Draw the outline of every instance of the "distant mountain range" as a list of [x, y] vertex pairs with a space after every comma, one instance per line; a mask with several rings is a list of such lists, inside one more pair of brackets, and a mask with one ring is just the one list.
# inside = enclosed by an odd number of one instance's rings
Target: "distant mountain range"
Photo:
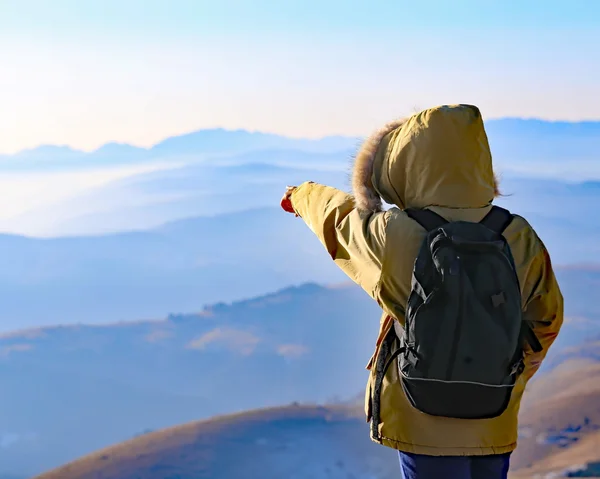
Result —
[[[217, 168], [211, 174], [193, 176], [190, 172], [158, 179], [151, 174], [145, 182], [136, 182], [135, 188], [146, 188], [148, 196], [159, 195], [155, 189], [186, 194], [196, 179], [206, 195], [205, 208], [244, 210], [176, 221], [144, 231], [135, 231], [96, 236], [79, 236], [42, 239], [0, 234], [0, 287], [5, 293], [3, 304], [3, 322], [0, 331], [47, 324], [80, 322], [89, 323], [161, 317], [173, 311], [195, 311], [210, 303], [247, 298], [292, 285], [312, 281], [324, 284], [346, 280], [318, 241], [302, 221], [283, 212], [277, 207], [246, 210], [266, 203], [277, 204], [287, 179], [300, 180], [304, 171], [271, 166], [243, 165]], [[593, 211], [596, 204], [600, 204], [600, 182], [566, 186], [554, 181], [529, 181], [506, 179], [505, 188], [515, 196], [500, 199], [499, 203], [528, 218], [549, 248], [555, 265], [560, 266], [594, 263], [600, 256], [600, 221]], [[587, 276], [586, 284], [597, 284], [600, 271], [584, 271], [576, 267], [574, 272], [566, 268], [561, 274], [573, 297], [581, 296], [578, 277]], [[322, 171], [309, 178], [335, 185], [341, 174]], [[600, 309], [586, 302], [584, 312], [580, 303], [571, 302], [573, 315], [582, 315], [591, 308]], [[134, 209], [123, 218], [145, 218], [144, 209]], [[105, 197], [115, 199], [114, 210], [119, 211], [118, 194], [113, 191]], [[102, 224], [97, 215], [88, 218], [91, 227]], [[147, 208], [155, 213], [163, 208], [160, 204]], [[112, 223], [121, 221], [116, 216], [106, 213]], [[176, 211], [186, 211], [179, 203], [175, 203]], [[56, 221], [56, 216], [47, 213], [48, 221]], [[89, 198], [81, 201], [82, 205], [90, 204]], [[86, 223], [80, 218], [77, 223], [81, 226]]]
[[[0, 230], [46, 236], [83, 235], [151, 228], [167, 222], [188, 217], [239, 211], [241, 198], [251, 204], [243, 208], [272, 206], [278, 199], [285, 184], [299, 183], [309, 179], [348, 189], [348, 176], [353, 155], [361, 140], [357, 138], [329, 137], [318, 140], [294, 139], [268, 134], [220, 130], [205, 130], [167, 139], [149, 149], [111, 143], [89, 153], [73, 150], [67, 147], [44, 146], [9, 156], [0, 156], [0, 174], [8, 179], [28, 174], [47, 175], [47, 182], [56, 182], [63, 175], [75, 172], [104, 170], [137, 165], [144, 168], [160, 164], [160, 171], [134, 174], [82, 192], [78, 190], [56, 201], [51, 201], [0, 220]], [[600, 168], [596, 153], [600, 150], [600, 122], [567, 123], [532, 120], [506, 119], [488, 121], [488, 130], [496, 168], [503, 178], [503, 192], [514, 195], [504, 199], [512, 204], [543, 207], [549, 199], [551, 206], [544, 211], [569, 211], [578, 216], [598, 199]], [[580, 185], [569, 181], [589, 181]]]
[[[252, 297], [288, 286], [310, 281], [326, 284], [347, 280], [333, 263], [322, 246], [302, 221], [275, 208], [237, 212], [210, 217], [181, 220], [151, 230], [98, 236], [41, 239], [0, 235], [0, 290], [4, 292], [2, 331], [51, 324], [94, 323], [162, 317], [173, 311], [196, 311], [211, 303]], [[559, 218], [551, 219], [533, 213], [528, 216], [550, 249], [555, 265], [582, 264], [600, 257], [600, 245], [597, 225], [585, 226]], [[571, 298], [584, 298], [596, 289], [600, 276], [600, 270], [561, 268], [560, 277]], [[573, 300], [568, 306], [570, 313], [579, 316], [600, 310], [600, 306], [584, 301]], [[252, 195], [247, 202], [238, 203], [240, 208], [252, 202]]]
[[[97, 166], [101, 164], [124, 164], [140, 161], [183, 156], [202, 158], [206, 155], [241, 154], [249, 151], [272, 150], [296, 150], [314, 153], [330, 153], [355, 149], [362, 139], [356, 137], [332, 136], [316, 139], [291, 138], [274, 134], [217, 128], [201, 130], [168, 138], [147, 149], [119, 143], [108, 143], [90, 153], [72, 149], [67, 146], [44, 145], [11, 155], [0, 155], [0, 170], [52, 168]], [[568, 122], [557, 122], [533, 119], [506, 118], [486, 120], [486, 127], [494, 155], [499, 162], [520, 169], [533, 170], [521, 161], [526, 158], [532, 165], [539, 165], [541, 161], [553, 169], [560, 168], [571, 174], [574, 166], [588, 165], [593, 167], [600, 139], [600, 121]], [[564, 159], [569, 159], [569, 165], [559, 165]], [[537, 171], [546, 175], [549, 171]], [[600, 170], [595, 168], [597, 174]]]
[[344, 170], [348, 168], [350, 154], [317, 154], [294, 151], [265, 151], [258, 153], [246, 153], [242, 155], [145, 173], [114, 181], [105, 186], [91, 189], [56, 203], [50, 203], [24, 213], [19, 216], [0, 223], [6, 228], [46, 236], [86, 236], [155, 228], [169, 222], [200, 216], [211, 216], [251, 209], [277, 206], [286, 185], [299, 184], [309, 179], [342, 188], [346, 186], [347, 175]]
[[[167, 222], [198, 216], [210, 216], [255, 208], [273, 207], [277, 205], [285, 185], [296, 185], [308, 180], [320, 182], [349, 192], [350, 152], [317, 154], [294, 151], [275, 150], [249, 153], [145, 173], [122, 179], [63, 200], [33, 209], [7, 221], [0, 221], [0, 227], [50, 236], [94, 235], [155, 228]], [[594, 206], [600, 202], [600, 181], [575, 182], [553, 179], [526, 178], [519, 174], [504, 174], [501, 181], [503, 196], [498, 202], [527, 217], [533, 215], [542, 228], [551, 229], [554, 236], [573, 235], [572, 226], [582, 231], [581, 236], [598, 233], [600, 222], [594, 212]]]
[[319, 154], [343, 151], [356, 148], [360, 140], [353, 137], [333, 136], [316, 139], [300, 139], [265, 133], [242, 130], [208, 129], [168, 138], [150, 148], [143, 148], [121, 143], [108, 143], [92, 152], [86, 152], [63, 146], [45, 145], [22, 151], [12, 155], [0, 155], [0, 171], [52, 170], [120, 165], [178, 157], [183, 157], [192, 160], [206, 159], [207, 155], [216, 156], [240, 154], [260, 150], [295, 150]]
[[253, 297], [288, 286], [310, 281], [333, 283], [346, 280], [304, 223], [276, 209], [265, 209], [175, 222], [151, 231], [113, 234], [109, 236], [37, 239], [0, 235], [0, 289], [3, 293], [1, 331], [53, 324], [92, 323], [163, 317], [174, 311], [199, 311], [207, 304]]
[[[0, 177], [6, 191], [5, 202], [22, 202], [24, 194], [18, 186], [27, 175], [62, 185], [60, 197], [21, 208], [14, 214], [0, 212], [0, 231], [37, 236], [93, 235], [154, 228], [164, 223], [190, 217], [220, 214], [251, 208], [271, 207], [278, 202], [283, 187], [310, 179], [349, 190], [349, 174], [352, 158], [361, 140], [357, 138], [329, 137], [318, 140], [288, 138], [270, 134], [218, 129], [200, 131], [167, 139], [148, 150], [112, 142], [91, 153], [71, 150], [67, 147], [45, 146], [0, 158]], [[550, 222], [557, 216], [574, 215], [577, 219], [595, 217], [592, 206], [599, 201], [600, 163], [596, 160], [600, 147], [600, 122], [567, 123], [532, 120], [506, 119], [488, 121], [488, 130], [496, 168], [502, 176], [503, 192], [513, 195], [502, 199], [524, 211], [540, 208]], [[108, 181], [82, 191], [75, 187], [78, 179], [72, 177], [73, 173], [92, 175], [130, 169], [143, 171], [123, 173]], [[158, 171], [147, 172], [150, 167]]]

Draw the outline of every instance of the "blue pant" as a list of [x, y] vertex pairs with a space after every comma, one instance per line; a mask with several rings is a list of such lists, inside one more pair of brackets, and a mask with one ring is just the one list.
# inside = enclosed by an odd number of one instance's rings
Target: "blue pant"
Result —
[[402, 479], [507, 479], [509, 466], [510, 454], [483, 456], [429, 456], [399, 452], [402, 475]]

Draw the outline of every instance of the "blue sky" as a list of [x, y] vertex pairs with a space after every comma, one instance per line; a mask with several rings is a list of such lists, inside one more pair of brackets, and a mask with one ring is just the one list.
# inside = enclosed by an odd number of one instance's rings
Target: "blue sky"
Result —
[[600, 118], [600, 1], [450, 1], [226, 0], [118, 0], [0, 0], [0, 152], [11, 152], [45, 143], [64, 144], [88, 150], [113, 140], [148, 146], [165, 137], [205, 127], [243, 128], [312, 137], [330, 134], [363, 134], [392, 118], [440, 103], [476, 103], [487, 117], [516, 116], [574, 120]]

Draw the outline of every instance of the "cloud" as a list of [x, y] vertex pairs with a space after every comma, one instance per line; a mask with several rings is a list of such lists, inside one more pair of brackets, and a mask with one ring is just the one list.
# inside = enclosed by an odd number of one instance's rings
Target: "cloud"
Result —
[[186, 347], [189, 349], [200, 350], [204, 350], [208, 345], [215, 344], [219, 345], [233, 352], [239, 353], [243, 355], [249, 355], [253, 353], [261, 339], [249, 332], [238, 330], [222, 328], [217, 328], [189, 342]]
[[277, 346], [277, 354], [286, 358], [298, 358], [303, 356], [309, 352], [309, 350], [306, 346], [298, 344], [284, 344]]

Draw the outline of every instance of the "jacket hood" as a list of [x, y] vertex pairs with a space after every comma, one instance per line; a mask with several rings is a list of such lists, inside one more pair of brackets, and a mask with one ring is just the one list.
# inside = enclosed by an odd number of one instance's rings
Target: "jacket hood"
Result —
[[493, 171], [491, 153], [481, 114], [477, 107], [469, 105], [445, 105], [425, 110], [410, 117], [389, 123], [369, 137], [362, 145], [355, 159], [352, 180], [356, 204], [359, 209], [379, 212], [382, 208], [382, 200], [403, 209], [410, 207], [417, 208], [436, 206], [455, 208], [480, 208], [489, 205], [498, 194], [496, 178]]

